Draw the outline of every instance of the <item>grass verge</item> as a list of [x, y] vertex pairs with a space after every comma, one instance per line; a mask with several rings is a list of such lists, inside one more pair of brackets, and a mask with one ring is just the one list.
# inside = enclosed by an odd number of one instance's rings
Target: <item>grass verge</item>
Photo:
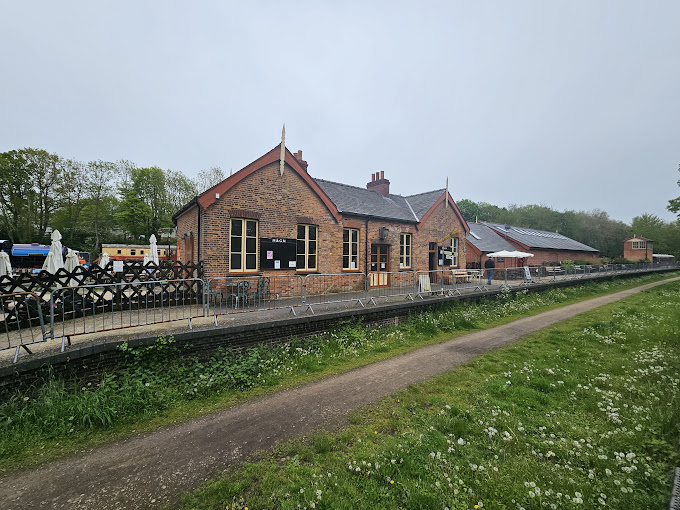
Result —
[[491, 327], [573, 302], [664, 279], [664, 275], [649, 275], [630, 279], [585, 283], [576, 287], [502, 295], [474, 304], [453, 301], [434, 312], [419, 315], [396, 327], [369, 330], [356, 323], [348, 323], [324, 336], [293, 341], [287, 344], [258, 347], [241, 356], [227, 350], [216, 353], [210, 360], [199, 360], [185, 355], [170, 338], [159, 339], [155, 346], [139, 349], [125, 349], [129, 359], [128, 368], [121, 372], [106, 375], [99, 384], [66, 382], [48, 375], [46, 383], [25, 393], [16, 393], [0, 403], [0, 470], [5, 471], [29, 467], [84, 449], [215, 411], [238, 402], [345, 371], [454, 337], [471, 330]]
[[680, 433], [680, 314], [680, 283], [674, 282], [628, 298], [538, 332], [511, 346], [492, 352], [448, 374], [387, 397], [379, 405], [354, 414], [348, 427], [334, 434], [320, 432], [303, 439], [282, 443], [258, 462], [248, 462], [186, 498], [182, 507], [194, 509], [292, 508], [357, 509], [425, 508], [460, 509], [481, 508], [522, 509], [601, 508], [640, 509], [668, 507], [674, 466], [679, 463], [678, 440]]

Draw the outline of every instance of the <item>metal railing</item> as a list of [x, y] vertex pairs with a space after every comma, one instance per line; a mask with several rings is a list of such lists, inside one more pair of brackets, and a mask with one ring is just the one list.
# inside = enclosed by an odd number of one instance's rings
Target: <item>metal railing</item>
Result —
[[[43, 315], [43, 309], [48, 304], [36, 294], [32, 292], [20, 292], [0, 295], [0, 318], [3, 324], [2, 335], [6, 338], [0, 344], [0, 350], [15, 349], [14, 362], [16, 362], [21, 348], [25, 349], [30, 355], [31, 351], [27, 346], [46, 341], [47, 337]], [[39, 331], [35, 328], [39, 326]]]
[[677, 264], [632, 264], [537, 266], [495, 269], [491, 285], [487, 284], [487, 272], [482, 269], [446, 269], [431, 271], [414, 271], [276, 276], [257, 276], [219, 277], [203, 280], [198, 278], [97, 284], [54, 288], [49, 291], [49, 302], [32, 292], [7, 293], [1, 296], [0, 328], [4, 328], [5, 341], [0, 341], [0, 351], [15, 348], [15, 362], [21, 348], [29, 352], [29, 345], [56, 338], [62, 338], [62, 350], [72, 336], [187, 319], [190, 327], [192, 318], [210, 315], [217, 321], [217, 315], [249, 311], [288, 308], [295, 314], [295, 307], [307, 306], [307, 310], [314, 314], [313, 306], [349, 302], [364, 306], [368, 303], [377, 304], [378, 299], [402, 298], [414, 299], [432, 295], [460, 295], [464, 291], [486, 291], [503, 286], [518, 286], [563, 280], [592, 278], [599, 275], [629, 272], [644, 272], [678, 266]]
[[313, 306], [317, 305], [344, 302], [354, 302], [363, 306], [366, 298], [367, 275], [363, 273], [343, 273], [341, 274], [310, 274], [305, 276], [303, 284], [303, 303], [307, 305], [307, 309], [313, 312]]
[[187, 279], [101, 284], [57, 288], [52, 291], [50, 297], [50, 338], [61, 337], [63, 350], [65, 342], [69, 343], [72, 336], [187, 319], [190, 327], [192, 318], [204, 316], [204, 295], [203, 280], [196, 278]]
[[301, 275], [293, 275], [291, 276], [250, 276], [216, 277], [206, 280], [206, 297], [205, 301], [206, 315], [215, 316], [239, 312], [269, 309], [290, 308], [291, 312], [295, 314], [295, 307], [303, 305], [303, 279]]
[[394, 297], [405, 297], [412, 298], [417, 295], [417, 288], [415, 280], [415, 273], [412, 271], [402, 271], [398, 272], [369, 272], [367, 275], [367, 281], [366, 288], [367, 292], [366, 299], [374, 303], [381, 298], [388, 299]]

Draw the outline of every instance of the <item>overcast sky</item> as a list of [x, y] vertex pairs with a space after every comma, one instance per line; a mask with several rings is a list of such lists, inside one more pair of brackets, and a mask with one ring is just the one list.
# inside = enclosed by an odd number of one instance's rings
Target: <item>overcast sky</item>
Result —
[[293, 152], [301, 148], [312, 176], [364, 187], [372, 172], [383, 170], [393, 193], [408, 195], [444, 187], [448, 175], [452, 197], [496, 204], [542, 204], [560, 211], [601, 209], [625, 223], [644, 212], [669, 220], [676, 217], [664, 209], [669, 199], [679, 196], [680, 128], [680, 1], [543, 1], [434, 2], [362, 1], [186, 2], [152, 1], [4, 1], [0, 37], [0, 151], [36, 146], [79, 161], [128, 159], [143, 167], [153, 165], [180, 171], [193, 178], [199, 170], [215, 166], [236, 171], [279, 144], [282, 124], [286, 124], [286, 146]]

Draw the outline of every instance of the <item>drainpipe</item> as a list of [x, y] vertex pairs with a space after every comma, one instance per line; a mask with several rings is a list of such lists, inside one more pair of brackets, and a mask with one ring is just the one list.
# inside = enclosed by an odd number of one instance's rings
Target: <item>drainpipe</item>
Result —
[[370, 255], [368, 249], [368, 218], [366, 218], [365, 223], [365, 274], [368, 275], [369, 271], [369, 257]]
[[198, 255], [197, 265], [199, 265], [201, 261], [201, 224], [202, 208], [200, 204], [201, 203], [197, 203], [198, 207], [198, 214], [197, 231], [198, 229], [197, 236], [197, 257]]

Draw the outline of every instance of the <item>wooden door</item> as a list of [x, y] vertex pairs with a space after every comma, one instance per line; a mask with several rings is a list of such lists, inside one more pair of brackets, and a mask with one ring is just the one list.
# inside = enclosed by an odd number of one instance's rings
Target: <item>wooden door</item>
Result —
[[389, 283], [388, 274], [390, 269], [389, 264], [389, 245], [372, 245], [371, 248], [370, 271], [370, 287], [386, 287]]

